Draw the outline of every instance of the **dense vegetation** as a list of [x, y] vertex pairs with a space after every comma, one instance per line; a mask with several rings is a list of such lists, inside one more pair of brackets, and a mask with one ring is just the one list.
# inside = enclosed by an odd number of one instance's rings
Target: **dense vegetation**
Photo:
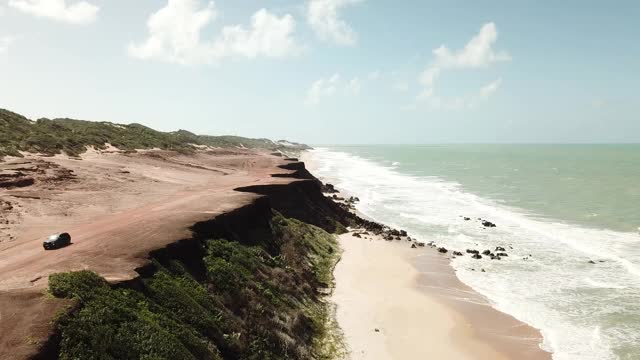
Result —
[[202, 258], [187, 262], [164, 256], [152, 257], [153, 271], [131, 284], [112, 286], [96, 274], [88, 271], [54, 274], [49, 277], [50, 294], [58, 297], [75, 299], [77, 306], [59, 317], [56, 322], [60, 339], [60, 359], [325, 359], [332, 358], [343, 349], [332, 333], [328, 306], [322, 302], [320, 290], [331, 286], [333, 268], [338, 256], [338, 248], [333, 236], [318, 228], [274, 213], [269, 225], [272, 238], [269, 243], [248, 246], [234, 240], [222, 239], [205, 240], [200, 243]]
[[[47, 154], [58, 154], [62, 152], [72, 156], [76, 156], [84, 152], [87, 146], [94, 146], [98, 148], [104, 148], [106, 142], [122, 150], [130, 150], [156, 148], [186, 152], [194, 151], [197, 145], [202, 145], [218, 147], [242, 147], [275, 150], [286, 148], [280, 144], [267, 139], [252, 139], [234, 136], [200, 136], [184, 130], [172, 132], [160, 132], [139, 124], [120, 125], [108, 122], [97, 122], [67, 119], [40, 119], [34, 122], [18, 114], [0, 108], [0, 159], [6, 155], [20, 156], [18, 151], [37, 152]], [[298, 144], [302, 149], [306, 146]]]

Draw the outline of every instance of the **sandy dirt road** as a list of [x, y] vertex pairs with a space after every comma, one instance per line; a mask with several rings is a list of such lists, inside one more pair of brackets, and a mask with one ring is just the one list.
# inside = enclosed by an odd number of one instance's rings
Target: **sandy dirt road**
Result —
[[[135, 269], [145, 264], [148, 253], [181, 239], [191, 238], [191, 225], [250, 203], [256, 199], [257, 195], [233, 191], [237, 187], [260, 184], [289, 183], [295, 179], [270, 176], [275, 173], [290, 172], [277, 167], [287, 162], [282, 158], [243, 150], [213, 150], [189, 156], [157, 151], [135, 154], [88, 152], [81, 161], [62, 157], [46, 158], [30, 155], [24, 159], [12, 159], [0, 164], [0, 174], [4, 171], [35, 179], [33, 185], [0, 189], [0, 199], [3, 211], [0, 220], [0, 321], [0, 359], [19, 359], [29, 357], [46, 338], [50, 330], [49, 322], [59, 308], [65, 305], [64, 301], [50, 298], [44, 295], [49, 274], [57, 272], [85, 269], [93, 270], [111, 281], [127, 280], [137, 276]], [[72, 245], [55, 251], [43, 251], [42, 240], [52, 233], [67, 231], [72, 235]]]

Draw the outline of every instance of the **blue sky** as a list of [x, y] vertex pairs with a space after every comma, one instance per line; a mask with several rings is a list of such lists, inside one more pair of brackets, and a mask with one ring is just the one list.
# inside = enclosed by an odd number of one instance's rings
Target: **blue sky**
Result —
[[64, 117], [129, 123], [137, 122], [162, 130], [186, 129], [203, 134], [234, 134], [256, 137], [283, 138], [317, 144], [342, 143], [579, 142], [640, 142], [640, 44], [640, 1], [412, 1], [338, 0], [205, 1], [193, 0], [0, 0], [0, 106], [32, 117]]

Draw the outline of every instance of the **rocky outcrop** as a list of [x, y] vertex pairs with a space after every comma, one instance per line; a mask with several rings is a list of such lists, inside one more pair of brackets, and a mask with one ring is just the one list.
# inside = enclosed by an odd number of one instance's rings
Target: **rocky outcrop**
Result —
[[495, 224], [491, 222], [486, 220], [482, 220], [482, 225], [486, 227], [489, 227], [492, 228], [497, 226]]
[[335, 189], [334, 185], [330, 184], [331, 183], [327, 183], [322, 185], [322, 191], [323, 193], [334, 194], [339, 192], [339, 191]]

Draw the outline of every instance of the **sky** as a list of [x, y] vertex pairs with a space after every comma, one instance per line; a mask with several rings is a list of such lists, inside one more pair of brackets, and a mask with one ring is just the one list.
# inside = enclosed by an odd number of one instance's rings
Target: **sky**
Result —
[[139, 123], [164, 131], [184, 129], [201, 134], [217, 135], [228, 134], [289, 140], [315, 144], [544, 143], [593, 143], [640, 142], [640, 1], [437, 0], [216, 0], [0, 0], [0, 106], [34, 119], [63, 117], [122, 123]]

